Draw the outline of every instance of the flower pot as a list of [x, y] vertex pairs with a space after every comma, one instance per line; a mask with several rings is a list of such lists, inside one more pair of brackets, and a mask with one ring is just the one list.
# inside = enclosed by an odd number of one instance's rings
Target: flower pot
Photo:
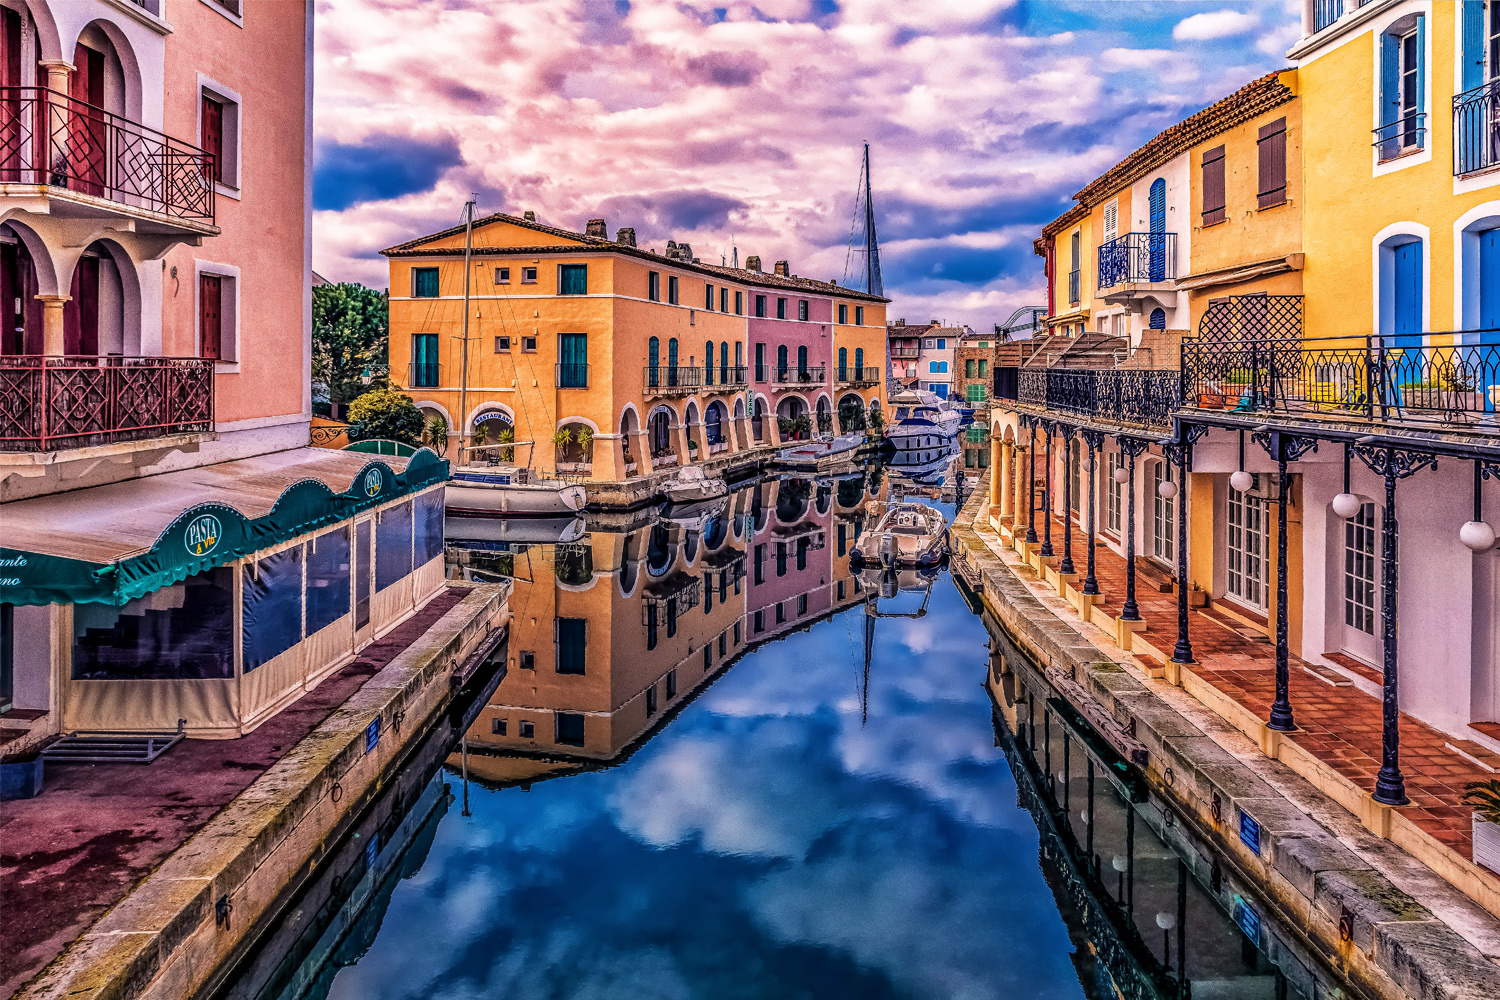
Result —
[[6, 801], [33, 798], [41, 792], [43, 785], [44, 764], [39, 754], [32, 754], [17, 760], [0, 763], [0, 801]]
[[1500, 873], [1500, 825], [1483, 819], [1476, 812], [1472, 818], [1472, 858], [1475, 864], [1486, 868], [1494, 872]]
[[1485, 408], [1485, 398], [1483, 393], [1466, 391], [1462, 392], [1448, 391], [1444, 393], [1444, 408], [1456, 422], [1469, 423], [1475, 422], [1483, 416]]

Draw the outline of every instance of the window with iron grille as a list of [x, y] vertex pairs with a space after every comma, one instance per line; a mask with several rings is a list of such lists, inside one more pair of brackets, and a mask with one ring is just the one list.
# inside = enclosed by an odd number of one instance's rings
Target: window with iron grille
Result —
[[[1285, 203], [1287, 182], [1286, 118], [1281, 118], [1260, 128], [1258, 134], [1258, 208], [1265, 208]], [[1222, 179], [1222, 160], [1219, 172]]]

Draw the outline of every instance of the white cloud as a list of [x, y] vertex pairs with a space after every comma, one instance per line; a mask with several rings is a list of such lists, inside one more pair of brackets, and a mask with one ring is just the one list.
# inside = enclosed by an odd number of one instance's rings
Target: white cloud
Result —
[[1207, 41], [1229, 37], [1247, 32], [1259, 25], [1259, 19], [1254, 15], [1240, 11], [1226, 9], [1218, 11], [1194, 14], [1179, 22], [1173, 29], [1173, 39], [1179, 41]]

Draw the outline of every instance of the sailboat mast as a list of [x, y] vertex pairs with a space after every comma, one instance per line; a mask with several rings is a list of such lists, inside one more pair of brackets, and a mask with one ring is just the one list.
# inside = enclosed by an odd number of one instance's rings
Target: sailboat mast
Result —
[[865, 227], [866, 283], [866, 293], [883, 297], [883, 283], [880, 266], [870, 173], [869, 143], [864, 143], [863, 176]]
[[469, 350], [469, 327], [472, 238], [472, 230], [475, 202], [472, 198], [465, 204], [465, 239], [463, 297], [460, 400], [459, 412], [460, 428], [459, 436], [460, 462], [463, 460], [464, 432], [467, 422], [467, 407], [466, 403]]

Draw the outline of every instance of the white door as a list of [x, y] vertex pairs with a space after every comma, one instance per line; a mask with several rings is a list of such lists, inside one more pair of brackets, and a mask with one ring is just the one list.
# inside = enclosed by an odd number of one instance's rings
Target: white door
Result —
[[1383, 649], [1381, 639], [1381, 567], [1380, 511], [1374, 503], [1365, 503], [1355, 516], [1344, 522], [1342, 610], [1343, 614], [1342, 647], [1344, 651], [1371, 664], [1381, 664]]
[[1227, 595], [1261, 612], [1268, 611], [1268, 529], [1267, 504], [1230, 486], [1228, 491], [1227, 530], [1226, 539]]
[[1163, 497], [1160, 492], [1161, 484], [1173, 481], [1172, 465], [1164, 460], [1152, 463], [1153, 533], [1152, 553], [1154, 557], [1170, 565], [1174, 565], [1176, 532], [1175, 515], [1175, 498]]

